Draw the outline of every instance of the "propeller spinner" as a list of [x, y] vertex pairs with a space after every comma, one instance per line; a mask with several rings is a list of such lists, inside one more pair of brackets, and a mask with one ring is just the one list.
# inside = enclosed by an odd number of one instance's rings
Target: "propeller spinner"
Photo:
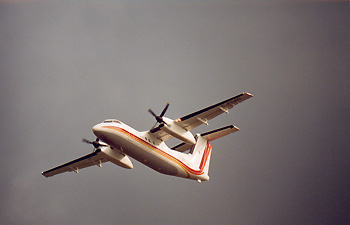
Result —
[[90, 141], [84, 138], [84, 139], [81, 140], [86, 143], [91, 144], [94, 146], [95, 150], [100, 147], [103, 146], [107, 146], [109, 145], [103, 144], [100, 143], [98, 138], [97, 137], [95, 141]]

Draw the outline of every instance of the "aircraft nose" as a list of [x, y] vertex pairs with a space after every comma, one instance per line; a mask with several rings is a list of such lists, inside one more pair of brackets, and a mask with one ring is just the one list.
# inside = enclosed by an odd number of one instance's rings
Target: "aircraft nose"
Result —
[[102, 125], [100, 124], [95, 125], [92, 129], [93, 133], [98, 137], [100, 136], [103, 131]]

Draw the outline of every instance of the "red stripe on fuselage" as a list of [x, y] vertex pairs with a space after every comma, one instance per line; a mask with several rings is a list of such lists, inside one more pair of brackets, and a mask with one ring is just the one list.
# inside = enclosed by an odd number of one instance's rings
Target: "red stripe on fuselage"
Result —
[[206, 164], [211, 148], [210, 144], [207, 142], [201, 161], [199, 168], [199, 170], [196, 170], [190, 167], [175, 157], [154, 146], [135, 135], [122, 128], [113, 126], [103, 126], [104, 128], [108, 128], [122, 133], [130, 137], [135, 140], [160, 154], [168, 159], [172, 160], [174, 162], [183, 168], [185, 172], [194, 174], [195, 175], [201, 175], [204, 173], [203, 170]]

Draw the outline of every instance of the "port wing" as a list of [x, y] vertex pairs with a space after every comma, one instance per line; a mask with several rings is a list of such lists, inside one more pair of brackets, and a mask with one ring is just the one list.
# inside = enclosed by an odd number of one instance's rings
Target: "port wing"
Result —
[[49, 170], [42, 172], [42, 175], [46, 177], [50, 177], [61, 173], [74, 171], [78, 173], [78, 170], [84, 168], [96, 165], [101, 167], [101, 164], [105, 162], [109, 161], [106, 156], [107, 155], [102, 154], [100, 149], [98, 149], [94, 152], [89, 154], [69, 162], [53, 168]]

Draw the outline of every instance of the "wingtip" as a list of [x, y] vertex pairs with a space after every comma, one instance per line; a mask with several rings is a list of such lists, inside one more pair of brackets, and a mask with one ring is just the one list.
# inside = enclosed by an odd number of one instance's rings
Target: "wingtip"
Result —
[[51, 177], [49, 176], [48, 176], [46, 171], [40, 173], [46, 178]]
[[235, 129], [233, 130], [239, 131], [240, 130], [237, 126], [233, 125], [231, 125], [227, 126], [231, 129]]
[[242, 93], [245, 95], [247, 95], [251, 97], [253, 97], [253, 95], [247, 92]]

